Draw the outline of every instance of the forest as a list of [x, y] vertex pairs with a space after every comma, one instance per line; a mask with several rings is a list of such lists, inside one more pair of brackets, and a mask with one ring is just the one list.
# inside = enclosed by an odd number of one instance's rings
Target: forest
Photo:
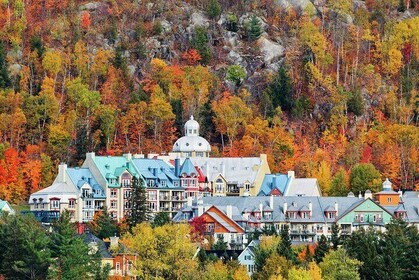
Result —
[[166, 153], [171, 151], [174, 141], [183, 134], [183, 123], [193, 115], [201, 125], [200, 134], [212, 144], [212, 156], [247, 157], [266, 152], [272, 173], [296, 170], [296, 177], [317, 177], [324, 195], [345, 195], [350, 191], [378, 190], [386, 177], [399, 189], [416, 189], [419, 183], [419, 31], [418, 0], [323, 0], [319, 1], [269, 0], [191, 0], [187, 1], [169, 0], [112, 0], [91, 2], [74, 0], [0, 0], [0, 198], [15, 203], [26, 201], [29, 194], [50, 185], [61, 161], [73, 166], [79, 166], [89, 150], [104, 155], [119, 155], [123, 153]]

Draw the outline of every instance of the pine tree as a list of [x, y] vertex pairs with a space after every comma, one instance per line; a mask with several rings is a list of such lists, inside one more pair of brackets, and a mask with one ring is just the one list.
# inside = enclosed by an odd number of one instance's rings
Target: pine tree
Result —
[[217, 0], [210, 0], [206, 10], [208, 17], [212, 19], [216, 19], [220, 16], [221, 12], [221, 7]]
[[92, 269], [97, 266], [96, 262], [100, 260], [89, 254], [89, 247], [84, 241], [82, 236], [76, 234], [75, 225], [71, 221], [70, 213], [66, 211], [61, 216], [53, 225], [52, 242], [52, 255], [56, 260], [50, 267], [48, 274], [48, 279], [60, 279], [64, 280], [79, 279], [86, 279], [90, 277], [92, 273], [96, 273]]
[[259, 20], [254, 14], [248, 24], [248, 36], [250, 40], [255, 40], [259, 39], [262, 33], [261, 25]]
[[329, 243], [325, 235], [322, 234], [316, 248], [315, 249], [314, 258], [316, 262], [317, 263], [319, 264], [323, 259], [326, 254], [328, 253], [329, 249]]
[[340, 237], [339, 233], [340, 229], [339, 225], [336, 223], [335, 222], [332, 226], [332, 232], [331, 237], [332, 249], [337, 251], [338, 245], [340, 245]]
[[88, 224], [89, 227], [93, 234], [97, 236], [98, 238], [102, 239], [111, 237], [119, 234], [119, 229], [117, 224], [115, 220], [114, 221], [107, 210], [106, 206], [101, 213], [96, 214], [93, 221]]
[[217, 250], [227, 250], [227, 242], [224, 241], [224, 237], [222, 234], [218, 239], [216, 243], [214, 243], [212, 249]]
[[288, 260], [293, 262], [294, 264], [296, 261], [296, 257], [294, 252], [291, 247], [292, 243], [290, 238], [289, 229], [289, 225], [285, 224], [280, 233], [281, 239], [281, 241], [277, 249], [277, 251], [279, 255], [284, 257]]
[[8, 74], [7, 65], [6, 61], [5, 54], [4, 46], [2, 42], [0, 42], [0, 88], [5, 88], [9, 86], [10, 86], [10, 80]]
[[212, 54], [209, 45], [208, 33], [206, 29], [202, 27], [197, 27], [194, 31], [194, 35], [192, 40], [191, 43], [192, 47], [198, 51], [200, 56], [201, 56], [201, 61], [199, 61], [203, 64], [208, 64], [211, 59]]
[[147, 201], [146, 196], [146, 192], [145, 188], [144, 183], [141, 179], [139, 179], [134, 176], [132, 180], [132, 192], [130, 202], [131, 208], [128, 215], [127, 220], [128, 225], [130, 230], [138, 224], [149, 220], [149, 213]]

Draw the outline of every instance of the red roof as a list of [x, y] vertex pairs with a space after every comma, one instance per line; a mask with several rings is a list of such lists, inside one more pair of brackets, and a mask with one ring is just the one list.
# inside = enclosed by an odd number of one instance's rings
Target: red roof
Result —
[[197, 166], [195, 166], [195, 168], [198, 173], [198, 182], [201, 183], [205, 183], [206, 181], [206, 177], [201, 169]]

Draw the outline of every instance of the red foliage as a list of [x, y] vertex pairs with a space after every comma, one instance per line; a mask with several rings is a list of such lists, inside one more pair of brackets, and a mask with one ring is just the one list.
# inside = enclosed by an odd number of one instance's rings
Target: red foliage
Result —
[[86, 11], [84, 11], [81, 15], [81, 27], [86, 30], [89, 29], [91, 22], [90, 17], [90, 13]]
[[199, 217], [195, 217], [190, 221], [191, 229], [191, 234], [195, 235], [204, 236], [206, 229], [205, 221], [203, 217], [201, 216]]
[[202, 59], [200, 55], [196, 49], [189, 49], [189, 50], [183, 53], [182, 55], [182, 59], [184, 59], [188, 65], [196, 65]]

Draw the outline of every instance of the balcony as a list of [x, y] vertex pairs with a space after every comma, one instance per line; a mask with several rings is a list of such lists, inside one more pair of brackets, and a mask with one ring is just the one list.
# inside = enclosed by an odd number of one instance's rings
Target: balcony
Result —
[[298, 229], [296, 230], [291, 230], [290, 233], [292, 235], [316, 235], [316, 233], [314, 231], [310, 230], [302, 230]]
[[171, 197], [168, 195], [166, 196], [159, 196], [159, 200], [162, 201], [171, 201]]
[[170, 211], [170, 207], [160, 207], [160, 211]]
[[370, 223], [375, 224], [379, 224], [383, 223], [383, 219], [381, 218], [377, 218], [373, 219], [372, 217], [367, 217], [369, 216], [362, 218], [354, 218], [354, 223], [363, 223], [367, 224]]
[[172, 196], [172, 200], [175, 201], [184, 201], [187, 199], [185, 197], [181, 196]]
[[81, 196], [82, 199], [89, 198], [93, 198], [94, 196], [94, 194], [92, 193], [83, 193]]

